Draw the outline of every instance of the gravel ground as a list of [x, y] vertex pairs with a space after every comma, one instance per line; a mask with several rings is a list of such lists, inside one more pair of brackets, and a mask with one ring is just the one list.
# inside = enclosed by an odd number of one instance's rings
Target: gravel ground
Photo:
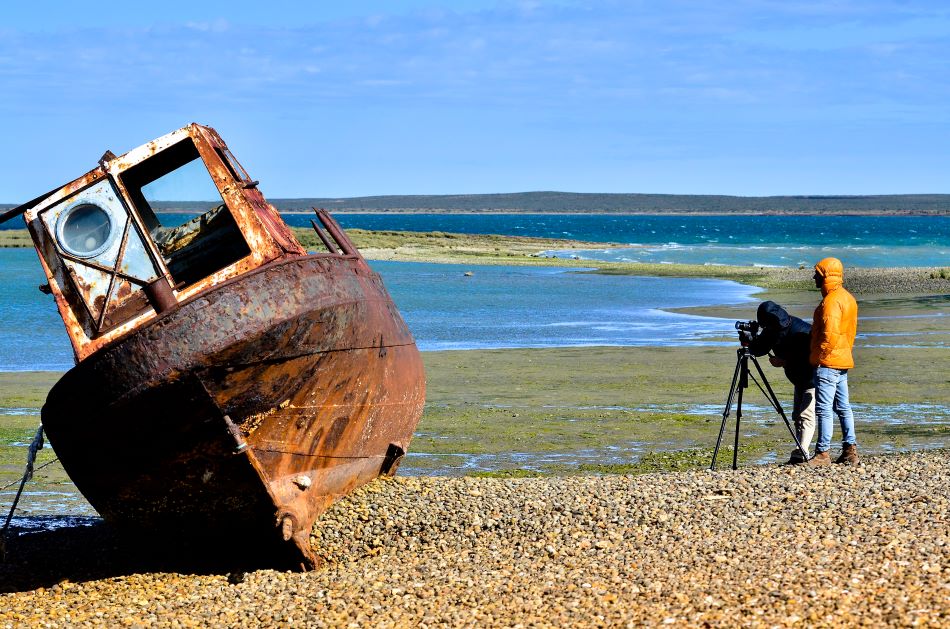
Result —
[[[881, 294], [922, 294], [945, 295], [950, 293], [950, 268], [931, 268], [925, 267], [903, 268], [898, 267], [878, 268], [846, 267], [844, 273], [844, 286], [852, 293], [858, 295]], [[773, 283], [793, 282], [805, 276], [810, 285], [813, 268], [799, 269], [777, 267], [771, 267], [765, 269]]]
[[317, 525], [313, 537], [327, 563], [315, 572], [154, 570], [151, 563], [121, 562], [121, 545], [104, 547], [94, 528], [46, 539], [25, 557], [1, 567], [0, 627], [94, 623], [112, 626], [245, 626], [249, 625], [336, 626], [712, 626], [950, 625], [950, 452], [938, 451], [865, 459], [863, 466], [816, 469], [768, 466], [729, 471], [626, 476], [501, 479], [413, 477], [374, 482], [336, 504]]

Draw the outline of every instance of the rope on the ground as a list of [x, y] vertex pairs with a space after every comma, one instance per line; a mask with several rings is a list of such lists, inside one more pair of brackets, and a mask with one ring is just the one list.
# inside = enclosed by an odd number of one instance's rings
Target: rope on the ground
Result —
[[[55, 463], [59, 461], [58, 457], [54, 457], [53, 459], [39, 466], [34, 469], [34, 474]], [[6, 491], [8, 489], [20, 483], [20, 480], [16, 480], [0, 488], [0, 492]]]
[[43, 448], [44, 443], [43, 434], [43, 427], [42, 423], [38, 428], [36, 433], [29, 447], [27, 458], [26, 467], [17, 492], [1, 532], [0, 533], [0, 552], [6, 559], [6, 542], [8, 529], [25, 485], [28, 481], [32, 479], [34, 472], [34, 465], [38, 451]]

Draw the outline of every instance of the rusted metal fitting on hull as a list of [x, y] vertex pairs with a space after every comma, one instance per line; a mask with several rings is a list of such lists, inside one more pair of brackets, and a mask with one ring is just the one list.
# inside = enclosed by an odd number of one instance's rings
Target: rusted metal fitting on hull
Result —
[[225, 414], [223, 418], [228, 429], [235, 442], [235, 446], [234, 453], [237, 454], [242, 452], [247, 448], [247, 444], [239, 427], [233, 422], [229, 416]]
[[284, 512], [278, 517], [278, 521], [281, 531], [282, 538], [285, 542], [289, 542], [293, 538], [295, 530], [296, 530], [297, 522], [296, 518], [292, 514]]
[[150, 304], [156, 313], [160, 314], [169, 310], [177, 306], [178, 302], [173, 292], [172, 287], [167, 278], [162, 276], [144, 286], [144, 292]]
[[405, 455], [405, 450], [399, 444], [391, 443], [388, 448], [383, 460], [380, 470], [380, 476], [394, 476]]

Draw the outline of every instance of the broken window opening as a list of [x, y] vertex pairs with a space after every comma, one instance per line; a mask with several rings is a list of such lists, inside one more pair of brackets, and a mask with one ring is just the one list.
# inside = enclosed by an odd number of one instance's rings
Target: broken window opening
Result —
[[215, 147], [215, 150], [221, 160], [225, 165], [234, 179], [243, 182], [251, 182], [250, 177], [233, 155], [228, 148]]
[[[163, 258], [176, 284], [189, 285], [201, 280], [249, 255], [250, 249], [234, 218], [213, 181], [192, 140], [188, 138], [162, 151], [125, 171], [120, 177], [152, 238]], [[177, 212], [200, 213], [197, 217], [177, 225], [173, 217], [155, 209], [172, 209]]]

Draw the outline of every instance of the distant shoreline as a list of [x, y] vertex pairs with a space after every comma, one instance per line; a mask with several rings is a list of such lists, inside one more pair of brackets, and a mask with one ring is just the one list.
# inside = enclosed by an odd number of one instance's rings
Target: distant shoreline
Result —
[[836, 215], [950, 215], [950, 194], [830, 195], [747, 196], [627, 193], [579, 193], [552, 191], [534, 191], [511, 193], [436, 195], [389, 195], [349, 197], [270, 198], [271, 203], [284, 212], [309, 212], [312, 207], [321, 207], [338, 212], [460, 213], [571, 214], [617, 214], [644, 215], [663, 214], [686, 215], [771, 214]]
[[[694, 211], [690, 210], [644, 211], [591, 211], [587, 212], [575, 211], [532, 211], [510, 210], [448, 210], [410, 209], [366, 210], [321, 208], [330, 210], [332, 214], [349, 214], [372, 215], [403, 214], [408, 215], [421, 214], [470, 215], [551, 215], [574, 216], [596, 215], [601, 216], [789, 216], [816, 217], [843, 216], [884, 216], [931, 217], [950, 216], [950, 210], [938, 212], [884, 211], [865, 211], [826, 213], [812, 213], [789, 211]], [[312, 210], [279, 210], [280, 214], [295, 215], [303, 215], [312, 214]], [[174, 210], [161, 210], [157, 213], [182, 213]]]
[[[314, 206], [341, 213], [382, 214], [554, 214], [639, 215], [725, 215], [881, 216], [888, 215], [915, 216], [950, 216], [950, 194], [820, 195], [752, 196], [630, 193], [581, 193], [550, 191], [480, 194], [394, 195], [344, 197], [269, 197], [269, 202], [284, 214], [309, 213]], [[204, 211], [220, 203], [218, 199], [213, 201], [168, 200], [151, 202], [152, 207], [160, 212]], [[0, 203], [0, 208], [14, 206]]]
[[[384, 209], [333, 208], [327, 205], [314, 205], [318, 209], [325, 209], [336, 215], [511, 215], [534, 216], [556, 215], [561, 216], [736, 216], [746, 217], [767, 216], [794, 216], [820, 218], [837, 217], [950, 217], [950, 207], [945, 210], [922, 211], [916, 210], [865, 210], [843, 211], [747, 210], [721, 211], [697, 210], [631, 210], [617, 211], [601, 210], [581, 211], [497, 209], [483, 210], [459, 209], [400, 208]], [[213, 206], [214, 202], [193, 202], [200, 205], [191, 209], [181, 208], [155, 208], [155, 214], [198, 214]], [[278, 207], [278, 212], [282, 215], [313, 215], [313, 209], [294, 209], [286, 210]], [[0, 204], [0, 211], [14, 207], [12, 204]]]

